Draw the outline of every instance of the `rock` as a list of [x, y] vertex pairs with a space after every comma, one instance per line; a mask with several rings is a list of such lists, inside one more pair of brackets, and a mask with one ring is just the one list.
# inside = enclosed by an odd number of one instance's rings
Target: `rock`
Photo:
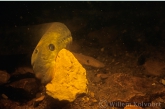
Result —
[[104, 67], [105, 65], [101, 62], [97, 60], [92, 57], [83, 55], [84, 54], [73, 53], [73, 54], [80, 63], [84, 65], [88, 65], [93, 67], [100, 68]]
[[104, 48], [100, 48], [102, 49], [99, 51], [103, 52], [104, 50]]
[[161, 79], [161, 82], [164, 86], [165, 84], [165, 80], [163, 79]]
[[86, 103], [89, 102], [89, 97], [85, 96], [82, 98], [82, 101]]
[[144, 66], [147, 72], [147, 74], [155, 76], [160, 76], [165, 75], [164, 71], [165, 73], [165, 63], [161, 62], [157, 60], [149, 60], [145, 62]]
[[88, 82], [86, 78], [86, 71], [82, 66], [77, 60], [72, 53], [65, 49], [62, 49], [59, 53], [56, 59], [56, 65], [55, 67], [56, 71], [54, 72], [55, 74], [51, 82], [46, 85], [46, 93], [55, 99], [62, 100], [66, 100], [70, 102], [74, 101], [78, 95], [82, 94], [87, 93], [87, 84]]
[[23, 74], [30, 73], [34, 73], [33, 69], [31, 67], [25, 66], [20, 67], [16, 68], [16, 69], [13, 73], [13, 75]]
[[143, 108], [135, 105], [126, 105], [128, 106], [124, 107], [124, 109], [141, 109]]
[[44, 95], [40, 96], [40, 97], [35, 99], [36, 102], [42, 101], [45, 97], [45, 95]]
[[[125, 102], [135, 102], [139, 103], [144, 102], [150, 102], [155, 99], [161, 96], [165, 95], [165, 87], [160, 83], [155, 80], [153, 80], [149, 78], [144, 78], [133, 76], [126, 74], [120, 73], [116, 73], [109, 76], [105, 82], [105, 84], [102, 84], [105, 88], [100, 91], [96, 94], [99, 95], [100, 100], [101, 99], [105, 98], [104, 99], [110, 102], [118, 101]], [[154, 83], [155, 83], [155, 85], [151, 85]], [[108, 86], [110, 87], [107, 87]]]
[[4, 94], [0, 95], [5, 99], [8, 99], [8, 97]]
[[8, 85], [7, 85], [1, 90], [5, 90], [4, 91], [3, 93], [7, 96], [8, 96], [9, 99], [17, 101], [25, 102], [35, 97], [36, 94], [39, 90], [39, 85], [35, 78], [26, 78], [24, 79], [23, 79], [13, 82]]
[[93, 99], [95, 97], [94, 92], [89, 92], [90, 95]]
[[22, 79], [18, 81], [16, 81], [10, 84], [11, 87], [23, 89], [28, 92], [31, 93], [36, 93], [37, 91], [36, 90], [38, 89], [38, 85], [35, 79], [33, 78], [24, 78], [26, 79]]
[[0, 71], [0, 85], [8, 82], [8, 81], [10, 77], [10, 75], [5, 71]]
[[101, 79], [106, 79], [110, 76], [107, 74], [102, 74], [100, 75]]
[[36, 107], [40, 104], [39, 103], [43, 101], [45, 97], [45, 95], [43, 95], [38, 98], [34, 99], [33, 103], [34, 107]]

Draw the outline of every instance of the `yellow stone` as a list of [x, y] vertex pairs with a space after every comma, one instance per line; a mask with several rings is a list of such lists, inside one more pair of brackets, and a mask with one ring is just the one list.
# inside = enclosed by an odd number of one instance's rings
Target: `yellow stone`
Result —
[[94, 96], [94, 92], [90, 92], [90, 95], [93, 99], [95, 95]]
[[62, 100], [66, 100], [70, 102], [74, 101], [78, 95], [86, 93], [84, 94], [86, 94], [88, 90], [87, 91], [87, 86], [88, 82], [86, 78], [86, 71], [74, 56], [71, 52], [65, 49], [62, 49], [58, 54], [57, 58], [56, 59], [55, 72], [54, 77], [51, 82], [46, 85], [46, 93], [52, 97], [61, 101]]
[[143, 108], [135, 105], [126, 105], [128, 106], [124, 107], [124, 109], [141, 109]]

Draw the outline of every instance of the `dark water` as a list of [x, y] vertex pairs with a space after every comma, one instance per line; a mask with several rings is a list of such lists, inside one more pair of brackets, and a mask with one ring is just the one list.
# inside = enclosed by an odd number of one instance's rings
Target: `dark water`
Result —
[[[117, 40], [121, 40], [121, 41], [127, 49], [129, 51], [137, 51], [143, 49], [146, 43], [153, 46], [165, 46], [165, 25], [165, 2], [126, 2], [122, 1], [118, 2], [114, 2], [109, 1], [105, 2], [97, 1], [93, 2], [87, 1], [82, 1], [78, 2], [72, 1], [62, 1], [64, 2], [56, 1], [44, 1], [40, 2], [34, 1], [27, 1], [23, 2], [15, 1], [1, 1], [0, 4], [0, 53], [2, 58], [1, 61], [2, 65], [6, 65], [10, 64], [10, 58], [14, 53], [14, 56], [18, 54], [16, 57], [20, 57], [19, 55], [26, 56], [26, 58], [28, 54], [28, 61], [33, 50], [41, 37], [42, 36], [31, 36], [25, 30], [28, 26], [46, 23], [51, 22], [62, 22], [67, 25], [71, 32], [74, 39], [84, 39], [91, 42], [94, 45], [88, 45], [95, 48], [107, 46], [111, 43]], [[115, 40], [103, 45], [99, 44], [99, 39], [89, 39], [88, 34], [93, 31], [96, 31], [104, 27], [110, 27], [113, 26], [118, 30], [119, 35]], [[6, 55], [9, 62], [5, 60], [4, 55]], [[71, 28], [73, 24], [76, 27]], [[136, 41], [141, 38], [141, 41]], [[79, 29], [73, 29], [81, 27]], [[141, 35], [137, 35], [138, 32]]]
[[[105, 2], [96, 1], [94, 2], [82, 1], [78, 2], [72, 1], [62, 1], [64, 2], [56, 1], [50, 1], [48, 2], [44, 1], [40, 2], [34, 1], [27, 1], [25, 2], [21, 1], [21, 2], [17, 1], [13, 1], [7, 2], [1, 1], [0, 6], [0, 11], [1, 19], [0, 17], [1, 22], [0, 23], [1, 27], [6, 26], [16, 26], [14, 25], [20, 26], [42, 23], [54, 21], [58, 21], [63, 20], [70, 19], [77, 16], [88, 19], [92, 16], [95, 21], [95, 23], [104, 22], [104, 19], [98, 18], [101, 17], [99, 13], [103, 13], [105, 12], [108, 14], [111, 12], [115, 12], [117, 15], [120, 11], [123, 20], [129, 18], [137, 16], [134, 14], [150, 14], [150, 16], [154, 17], [158, 17], [157, 14], [161, 14], [161, 16], [165, 16], [163, 15], [164, 7], [165, 2], [126, 2], [122, 1], [118, 2], [111, 1]], [[97, 11], [94, 13], [84, 13], [87, 11]], [[40, 19], [44, 19], [42, 21], [38, 20]], [[129, 12], [123, 12], [127, 10]], [[148, 12], [144, 13], [142, 13], [146, 11]], [[75, 12], [78, 11], [79, 13]], [[150, 20], [153, 19], [152, 17]], [[113, 16], [111, 15], [109, 15], [109, 16]], [[147, 13], [150, 12], [152, 13]], [[141, 18], [144, 19], [146, 18]], [[136, 19], [139, 20], [141, 19]]]

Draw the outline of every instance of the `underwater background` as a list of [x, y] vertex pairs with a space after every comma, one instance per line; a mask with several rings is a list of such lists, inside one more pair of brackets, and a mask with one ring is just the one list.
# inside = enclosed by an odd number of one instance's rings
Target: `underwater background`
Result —
[[[2, 73], [0, 79], [4, 78], [4, 82], [0, 82], [0, 108], [10, 108], [14, 106], [14, 108], [27, 108], [50, 109], [54, 108], [61, 109], [59, 108], [72, 109], [98, 109], [107, 107], [111, 109], [111, 106], [107, 105], [99, 105], [99, 103], [108, 102], [120, 101], [125, 103], [128, 102], [142, 102], [140, 101], [160, 103], [163, 104], [156, 109], [161, 109], [165, 108], [164, 104], [165, 98], [165, 55], [165, 2], [161, 1], [158, 2], [154, 1], [77, 1], [0, 1], [0, 69]], [[89, 94], [82, 99], [81, 97], [77, 99], [72, 103], [63, 103], [59, 102], [55, 105], [53, 105], [56, 101], [49, 97], [36, 103], [31, 103], [33, 99], [37, 97], [44, 92], [43, 85], [35, 77], [31, 65], [31, 56], [34, 49], [42, 36], [41, 34], [42, 30], [40, 24], [50, 23], [53, 22], [60, 22], [65, 24], [71, 32], [73, 39], [72, 46], [68, 49], [72, 52], [82, 53], [83, 54], [94, 58], [106, 65], [103, 67], [95, 67], [95, 64], [87, 65], [82, 66], [87, 70], [87, 74]], [[25, 81], [29, 81], [27, 87], [22, 88], [22, 86]], [[155, 107], [144, 106], [143, 109], [155, 109]], [[116, 106], [115, 109], [123, 109], [124, 107]], [[3, 78], [4, 71], [7, 72]], [[114, 94], [116, 92], [118, 96]], [[29, 28], [34, 28], [30, 30]]]

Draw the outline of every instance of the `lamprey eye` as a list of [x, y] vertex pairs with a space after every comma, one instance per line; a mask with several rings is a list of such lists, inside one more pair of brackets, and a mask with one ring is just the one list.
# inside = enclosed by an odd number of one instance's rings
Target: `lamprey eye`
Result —
[[49, 44], [49, 50], [54, 51], [55, 50], [55, 46], [53, 44]]

